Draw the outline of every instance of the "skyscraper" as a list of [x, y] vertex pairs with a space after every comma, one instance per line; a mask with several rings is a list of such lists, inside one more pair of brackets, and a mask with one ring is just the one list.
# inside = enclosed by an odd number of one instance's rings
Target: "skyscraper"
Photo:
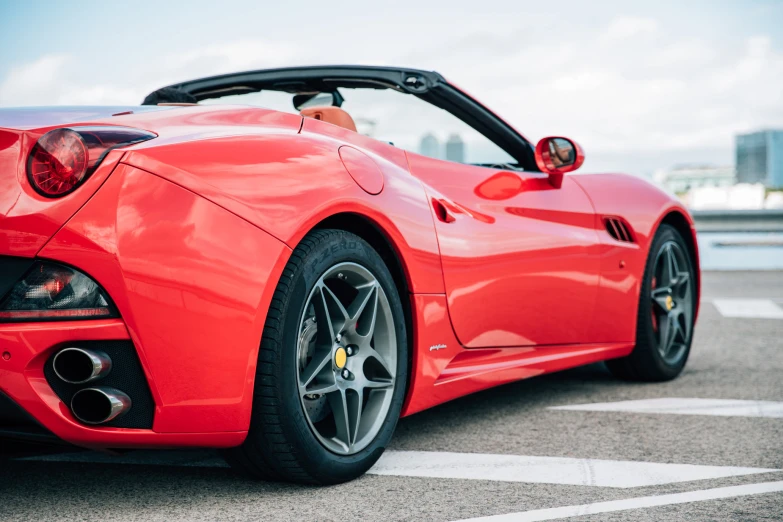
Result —
[[737, 179], [738, 183], [763, 183], [766, 187], [777, 188], [783, 188], [783, 130], [766, 130], [736, 136], [736, 159]]
[[442, 158], [441, 145], [436, 136], [431, 133], [428, 133], [423, 136], [420, 142], [420, 146], [419, 151], [422, 155], [434, 158]]
[[451, 134], [446, 143], [446, 159], [455, 162], [464, 163], [465, 149], [464, 143], [458, 134]]

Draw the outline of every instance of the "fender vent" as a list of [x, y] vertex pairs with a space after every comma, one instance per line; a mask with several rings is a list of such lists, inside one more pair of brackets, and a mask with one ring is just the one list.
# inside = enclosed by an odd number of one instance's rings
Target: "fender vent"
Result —
[[635, 241], [630, 228], [623, 220], [613, 217], [608, 217], [604, 219], [605, 226], [610, 236], [614, 239], [621, 242], [634, 243]]

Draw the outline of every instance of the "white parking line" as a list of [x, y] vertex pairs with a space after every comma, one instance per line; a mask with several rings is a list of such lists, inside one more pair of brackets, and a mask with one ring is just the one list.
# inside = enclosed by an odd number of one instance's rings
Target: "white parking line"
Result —
[[544, 521], [603, 513], [712, 500], [744, 496], [779, 492], [783, 491], [783, 481], [716, 488], [680, 493], [633, 498], [579, 505], [567, 506], [468, 519], [458, 522], [527, 522]]
[[776, 319], [783, 319], [783, 309], [770, 299], [735, 299], [721, 298], [712, 300], [713, 304], [724, 317], [735, 318], [753, 318]]
[[393, 475], [397, 476], [479, 480], [625, 488], [666, 484], [673, 483], [779, 471], [772, 469], [676, 464], [553, 457], [414, 451], [388, 451], [368, 473], [378, 475]]
[[767, 401], [689, 398], [659, 398], [638, 400], [558, 406], [547, 408], [553, 410], [593, 411], [688, 415], [729, 416], [783, 418], [783, 402]]
[[[781, 471], [776, 469], [718, 466], [711, 466], [553, 457], [413, 451], [387, 451], [368, 473], [376, 475], [537, 483], [623, 488], [656, 485]], [[153, 465], [184, 467], [226, 467], [225, 463], [208, 451], [138, 451], [119, 456], [114, 456], [93, 452], [68, 453], [28, 457], [17, 460], [31, 461]]]

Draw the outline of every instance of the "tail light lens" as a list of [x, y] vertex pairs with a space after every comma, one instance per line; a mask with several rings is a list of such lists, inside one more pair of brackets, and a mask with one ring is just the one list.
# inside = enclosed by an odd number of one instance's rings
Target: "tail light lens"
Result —
[[28, 159], [27, 168], [28, 179], [35, 190], [40, 194], [47, 197], [61, 197], [73, 191], [90, 176], [110, 150], [148, 140], [157, 136], [153, 133], [133, 128], [107, 126], [109, 127], [86, 127], [58, 128], [44, 134], [34, 146]]
[[51, 262], [40, 261], [35, 263], [25, 276], [15, 284], [0, 304], [0, 322], [13, 322], [51, 320], [108, 318], [117, 316], [108, 296], [96, 282], [78, 270]]

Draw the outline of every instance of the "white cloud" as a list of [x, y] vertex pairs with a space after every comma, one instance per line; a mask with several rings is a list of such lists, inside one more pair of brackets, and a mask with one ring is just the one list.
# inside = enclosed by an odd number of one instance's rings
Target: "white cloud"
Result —
[[0, 105], [50, 104], [54, 101], [50, 98], [56, 91], [57, 80], [61, 77], [64, 68], [70, 59], [67, 55], [55, 54], [53, 55], [46, 55], [28, 64], [12, 68], [0, 85]]
[[622, 40], [626, 40], [646, 34], [651, 34], [656, 32], [658, 28], [658, 23], [655, 19], [635, 16], [620, 15], [612, 19], [612, 20], [601, 36], [601, 39], [608, 42], [616, 42]]
[[181, 53], [168, 54], [163, 57], [162, 62], [168, 71], [180, 74], [193, 74], [195, 77], [262, 68], [279, 67], [289, 64], [304, 53], [297, 45], [284, 42], [277, 43], [257, 40], [242, 40], [238, 41], [216, 44], [210, 44]]

